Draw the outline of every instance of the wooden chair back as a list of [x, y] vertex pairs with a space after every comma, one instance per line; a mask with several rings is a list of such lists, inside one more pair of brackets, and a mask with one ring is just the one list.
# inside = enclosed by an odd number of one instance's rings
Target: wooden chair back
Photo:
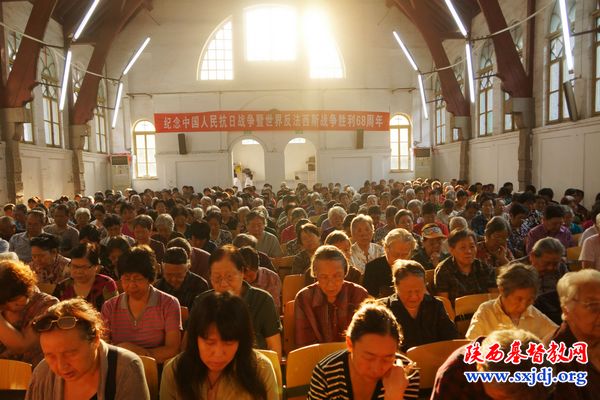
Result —
[[159, 388], [159, 383], [158, 368], [156, 360], [154, 358], [146, 356], [139, 356], [142, 362], [147, 383], [150, 394], [150, 400], [158, 400]]
[[0, 390], [27, 390], [32, 374], [32, 368], [31, 364], [19, 361], [6, 359], [0, 359]]
[[278, 389], [279, 400], [283, 399], [283, 386], [282, 373], [281, 366], [279, 361], [278, 354], [274, 351], [270, 350], [258, 349], [259, 352], [267, 357], [273, 366], [275, 373]]
[[56, 284], [48, 283], [38, 283], [37, 285], [41, 292], [46, 293], [51, 295], [53, 294], [56, 287]]
[[289, 353], [287, 357], [286, 372], [287, 400], [298, 399], [304, 399], [308, 391], [312, 372], [317, 363], [326, 356], [336, 351], [341, 350], [346, 348], [346, 342], [331, 343], [315, 344], [297, 349]]
[[288, 302], [284, 304], [283, 323], [283, 348], [285, 355], [295, 349], [295, 323], [294, 306], [295, 302], [293, 300]]
[[292, 265], [295, 256], [287, 256], [283, 257], [271, 258], [272, 263], [279, 275], [283, 282], [286, 275], [289, 275]]
[[420, 374], [420, 389], [429, 389], [433, 387], [436, 373], [439, 368], [455, 350], [471, 342], [465, 339], [459, 339], [432, 343], [411, 348], [406, 352], [407, 357], [416, 363]]
[[578, 261], [582, 250], [582, 246], [573, 246], [575, 247], [570, 247], [566, 249], [567, 256], [567, 260], [570, 261]]
[[481, 294], [476, 294], [464, 296], [455, 299], [455, 304], [454, 308], [455, 312], [455, 322], [457, 330], [462, 337], [466, 335], [472, 316], [481, 304], [498, 296], [498, 294], [486, 293]]
[[182, 306], [181, 307], [181, 315], [182, 323], [184, 326], [189, 317], [189, 311], [188, 307]]
[[425, 273], [425, 280], [427, 289], [432, 295], [434, 292], [434, 277], [435, 269], [430, 269], [432, 270], [426, 270]]
[[284, 304], [295, 299], [296, 294], [303, 288], [305, 284], [305, 280], [304, 275], [298, 274], [284, 276], [282, 288], [282, 303]]
[[441, 301], [443, 301], [442, 302], [450, 320], [453, 321], [455, 320], [455, 312], [453, 307], [450, 301], [447, 297], [439, 296], [435, 296], [435, 298]]

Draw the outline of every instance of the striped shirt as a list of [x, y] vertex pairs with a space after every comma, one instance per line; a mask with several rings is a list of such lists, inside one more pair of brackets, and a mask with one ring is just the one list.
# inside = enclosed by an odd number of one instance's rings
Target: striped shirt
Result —
[[147, 349], [164, 346], [166, 333], [173, 331], [182, 331], [181, 312], [178, 299], [151, 286], [149, 287], [150, 293], [146, 307], [136, 320], [129, 310], [127, 293], [124, 293], [105, 302], [102, 308], [102, 316], [110, 333], [110, 342], [116, 344], [124, 342], [129, 342]]
[[[350, 377], [349, 358], [349, 353], [346, 349], [332, 353], [319, 362], [314, 368], [309, 388], [308, 399], [313, 400], [321, 399], [348, 400], [353, 399], [352, 384]], [[419, 375], [417, 371], [410, 379], [404, 394], [404, 399], [417, 399], [419, 396]], [[371, 399], [384, 399], [385, 390], [383, 386], [383, 382], [379, 379]], [[412, 361], [405, 356], [397, 353], [395, 358], [401, 361], [404, 366], [408, 364]]]

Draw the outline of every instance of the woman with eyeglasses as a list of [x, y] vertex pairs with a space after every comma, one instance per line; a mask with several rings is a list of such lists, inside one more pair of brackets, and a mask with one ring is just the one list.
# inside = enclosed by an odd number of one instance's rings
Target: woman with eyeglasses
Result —
[[274, 400], [278, 399], [277, 386], [273, 367], [268, 359], [253, 349], [253, 332], [250, 314], [246, 304], [242, 299], [227, 292], [218, 293], [214, 291], [202, 297], [197, 306], [193, 309], [188, 325], [188, 337], [183, 352], [166, 364], [162, 375], [160, 400], [201, 399]]
[[31, 324], [34, 318], [46, 312], [49, 307], [58, 302], [56, 298], [45, 293], [40, 292], [36, 285], [37, 281], [35, 273], [26, 265], [19, 261], [11, 260], [0, 261], [0, 359], [12, 359], [26, 362], [36, 365], [43, 357], [39, 344], [39, 339]]
[[295, 345], [300, 347], [316, 343], [336, 342], [343, 341], [345, 337], [345, 331], [352, 318], [354, 312], [364, 299], [368, 297], [368, 292], [361, 286], [344, 280], [348, 270], [348, 262], [341, 250], [331, 244], [317, 248], [312, 260], [311, 273], [316, 282], [300, 290], [296, 296], [294, 305], [295, 309]]
[[154, 288], [152, 284], [156, 275], [156, 259], [152, 250], [148, 246], [142, 245], [136, 247], [119, 259], [118, 271], [124, 292], [118, 296], [112, 298], [104, 303], [101, 313], [109, 331], [110, 342], [140, 355], [154, 357], [158, 363], [162, 363], [177, 354], [180, 346], [182, 325], [180, 304], [177, 298]]
[[35, 368], [26, 396], [26, 400], [88, 400], [127, 400], [131, 399], [150, 400], [142, 363], [138, 356], [127, 350], [110, 345], [103, 340], [104, 327], [100, 314], [91, 304], [82, 299], [77, 298], [64, 301], [50, 307], [46, 313], [35, 320], [33, 327], [37, 333], [45, 359]]
[[225, 245], [213, 252], [209, 259], [209, 273], [212, 290], [200, 294], [195, 300], [193, 308], [198, 308], [203, 296], [214, 292], [219, 293], [228, 292], [242, 298], [247, 305], [250, 312], [254, 334], [255, 348], [274, 350], [281, 358], [281, 340], [280, 333], [281, 329], [280, 318], [271, 295], [263, 290], [252, 286], [244, 280], [245, 261], [239, 249], [231, 245]]
[[93, 305], [100, 311], [105, 301], [119, 294], [116, 283], [112, 278], [98, 273], [100, 266], [99, 251], [96, 245], [88, 243], [83, 243], [72, 249], [70, 253], [71, 261], [69, 265], [69, 269], [70, 277], [60, 282], [55, 289], [53, 295], [60, 300], [65, 300], [76, 297], [80, 297], [85, 299]]

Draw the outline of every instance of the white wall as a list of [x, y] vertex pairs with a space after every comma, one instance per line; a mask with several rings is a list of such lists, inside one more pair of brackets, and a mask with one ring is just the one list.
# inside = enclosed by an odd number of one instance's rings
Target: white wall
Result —
[[[232, 163], [239, 164], [244, 168], [249, 168], [253, 174], [253, 181], [257, 183], [265, 181], [265, 156], [264, 151], [260, 143], [246, 145], [239, 141], [232, 147]], [[231, 168], [233, 170], [233, 164]]]
[[302, 144], [298, 143], [288, 143], [285, 148], [284, 152], [285, 166], [285, 178], [287, 181], [294, 180], [297, 172], [302, 171], [308, 171], [308, 166], [307, 162], [310, 157], [316, 157], [316, 147], [310, 142], [308, 141]]
[[54, 199], [66, 194], [68, 195], [74, 193], [72, 165], [72, 152], [67, 150], [22, 144], [20, 147], [21, 153], [23, 188], [25, 199], [34, 196], [38, 196], [42, 198], [50, 198]]

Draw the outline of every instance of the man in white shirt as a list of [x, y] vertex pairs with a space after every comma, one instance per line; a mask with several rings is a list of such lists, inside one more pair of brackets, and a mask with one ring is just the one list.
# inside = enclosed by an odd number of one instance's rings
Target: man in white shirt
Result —
[[[586, 239], [583, 243], [582, 250], [579, 259], [582, 263], [582, 268], [591, 268], [600, 269], [600, 235], [596, 233]], [[600, 226], [600, 214], [596, 216], [595, 226], [597, 231]]]

